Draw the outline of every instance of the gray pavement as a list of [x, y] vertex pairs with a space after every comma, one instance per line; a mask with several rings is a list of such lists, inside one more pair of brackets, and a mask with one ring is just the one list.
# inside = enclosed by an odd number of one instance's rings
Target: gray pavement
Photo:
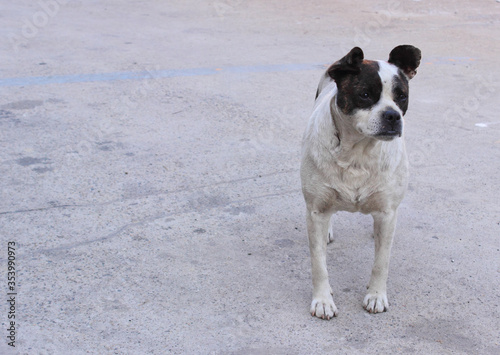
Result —
[[[296, 1], [120, 1], [24, 0], [1, 3], [0, 12], [0, 236], [1, 297], [8, 301], [8, 242], [16, 242], [10, 259], [15, 258], [15, 349], [9, 346], [11, 303], [1, 302], [0, 354], [500, 354], [500, 238], [499, 173], [500, 162], [499, 69], [500, 2], [496, 1]], [[370, 316], [361, 306], [373, 258], [370, 216], [340, 213], [336, 219], [337, 240], [329, 247], [329, 271], [340, 316], [330, 321], [317, 320], [308, 313], [311, 295], [309, 256], [298, 170], [301, 136], [312, 108], [316, 85], [325, 67], [358, 44], [369, 59], [386, 59], [393, 46], [409, 43], [422, 49], [422, 65], [411, 83], [410, 106], [406, 119], [406, 138], [411, 164], [410, 188], [400, 210], [389, 280], [389, 312]]]

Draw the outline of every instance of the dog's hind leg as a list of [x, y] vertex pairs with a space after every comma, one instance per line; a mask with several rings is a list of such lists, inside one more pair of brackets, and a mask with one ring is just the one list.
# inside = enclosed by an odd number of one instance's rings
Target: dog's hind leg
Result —
[[364, 299], [363, 304], [365, 309], [371, 313], [377, 313], [386, 311], [388, 307], [388, 302], [386, 289], [391, 251], [397, 216], [396, 209], [384, 212], [376, 212], [372, 213], [374, 221], [374, 232], [375, 254], [375, 258], [367, 294]]
[[330, 219], [331, 213], [322, 213], [318, 211], [312, 211], [308, 209], [307, 216], [307, 226], [309, 238], [309, 243], [311, 258], [312, 275], [313, 285], [313, 299], [311, 305], [310, 311], [312, 315], [324, 319], [329, 319], [337, 315], [338, 312], [332, 297], [332, 290], [329, 283], [326, 259], [328, 235], [328, 223]]

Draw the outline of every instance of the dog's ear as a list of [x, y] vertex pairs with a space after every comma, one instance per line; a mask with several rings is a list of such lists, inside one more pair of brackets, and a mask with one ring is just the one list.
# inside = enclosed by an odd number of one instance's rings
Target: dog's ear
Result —
[[420, 65], [421, 55], [421, 51], [417, 48], [413, 46], [409, 45], [401, 45], [394, 48], [390, 53], [388, 62], [395, 65], [401, 69], [410, 80], [416, 75], [418, 66]]
[[338, 61], [333, 64], [328, 68], [327, 72], [330, 77], [336, 81], [346, 74], [356, 74], [360, 72], [360, 67], [364, 57], [363, 51], [358, 47], [354, 47], [348, 54]]

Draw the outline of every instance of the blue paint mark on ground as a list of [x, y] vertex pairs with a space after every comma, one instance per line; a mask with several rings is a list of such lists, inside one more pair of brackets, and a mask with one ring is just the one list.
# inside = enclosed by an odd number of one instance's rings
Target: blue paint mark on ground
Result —
[[470, 64], [477, 60], [475, 59], [477, 58], [458, 56], [452, 56], [448, 57], [433, 57], [425, 58], [421, 61], [425, 64], [430, 65], [436, 64], [437, 65], [464, 64]]
[[280, 65], [237, 66], [232, 67], [214, 68], [200, 68], [184, 69], [162, 70], [152, 70], [136, 72], [122, 72], [108, 73], [86, 74], [32, 77], [4, 78], [0, 79], [0, 87], [27, 86], [57, 84], [84, 83], [91, 82], [103, 82], [131, 80], [141, 80], [148, 79], [167, 78], [214, 75], [225, 73], [235, 74], [250, 73], [260, 73], [283, 72], [324, 69], [326, 64], [282, 64]]
[[[86, 83], [91, 82], [108, 82], [130, 80], [138, 80], [181, 77], [202, 76], [217, 75], [226, 73], [233, 74], [242, 74], [261, 73], [284, 72], [325, 69], [329, 64], [322, 63], [310, 64], [287, 64], [244, 66], [239, 66], [216, 68], [196, 68], [182, 69], [160, 70], [150, 70], [135, 72], [118, 72], [110, 73], [80, 74], [51, 76], [29, 77], [5, 78], [0, 78], [0, 87], [15, 87], [56, 84]], [[422, 60], [424, 64], [430, 65], [435, 64], [441, 65], [446, 64], [469, 64], [475, 61], [475, 58], [467, 57], [435, 57]]]

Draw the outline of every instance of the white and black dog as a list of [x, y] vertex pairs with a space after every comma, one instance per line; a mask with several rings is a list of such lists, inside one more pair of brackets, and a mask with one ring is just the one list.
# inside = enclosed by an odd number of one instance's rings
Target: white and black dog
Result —
[[307, 208], [307, 226], [312, 266], [313, 298], [310, 310], [312, 315], [326, 320], [336, 316], [338, 312], [333, 300], [327, 272], [326, 247], [333, 237], [333, 229], [330, 221], [332, 214], [338, 211], [360, 212], [373, 215], [374, 224], [375, 258], [367, 293], [363, 303], [365, 309], [371, 313], [384, 312], [388, 307], [386, 288], [391, 248], [396, 224], [397, 210], [407, 188], [408, 174], [408, 164], [403, 135], [403, 117], [408, 108], [409, 80], [414, 77], [421, 58], [420, 49], [409, 45], [401, 45], [392, 50], [387, 61], [364, 60], [362, 49], [355, 47], [344, 57], [329, 67], [319, 83], [314, 109], [303, 138], [301, 170], [302, 189]]

